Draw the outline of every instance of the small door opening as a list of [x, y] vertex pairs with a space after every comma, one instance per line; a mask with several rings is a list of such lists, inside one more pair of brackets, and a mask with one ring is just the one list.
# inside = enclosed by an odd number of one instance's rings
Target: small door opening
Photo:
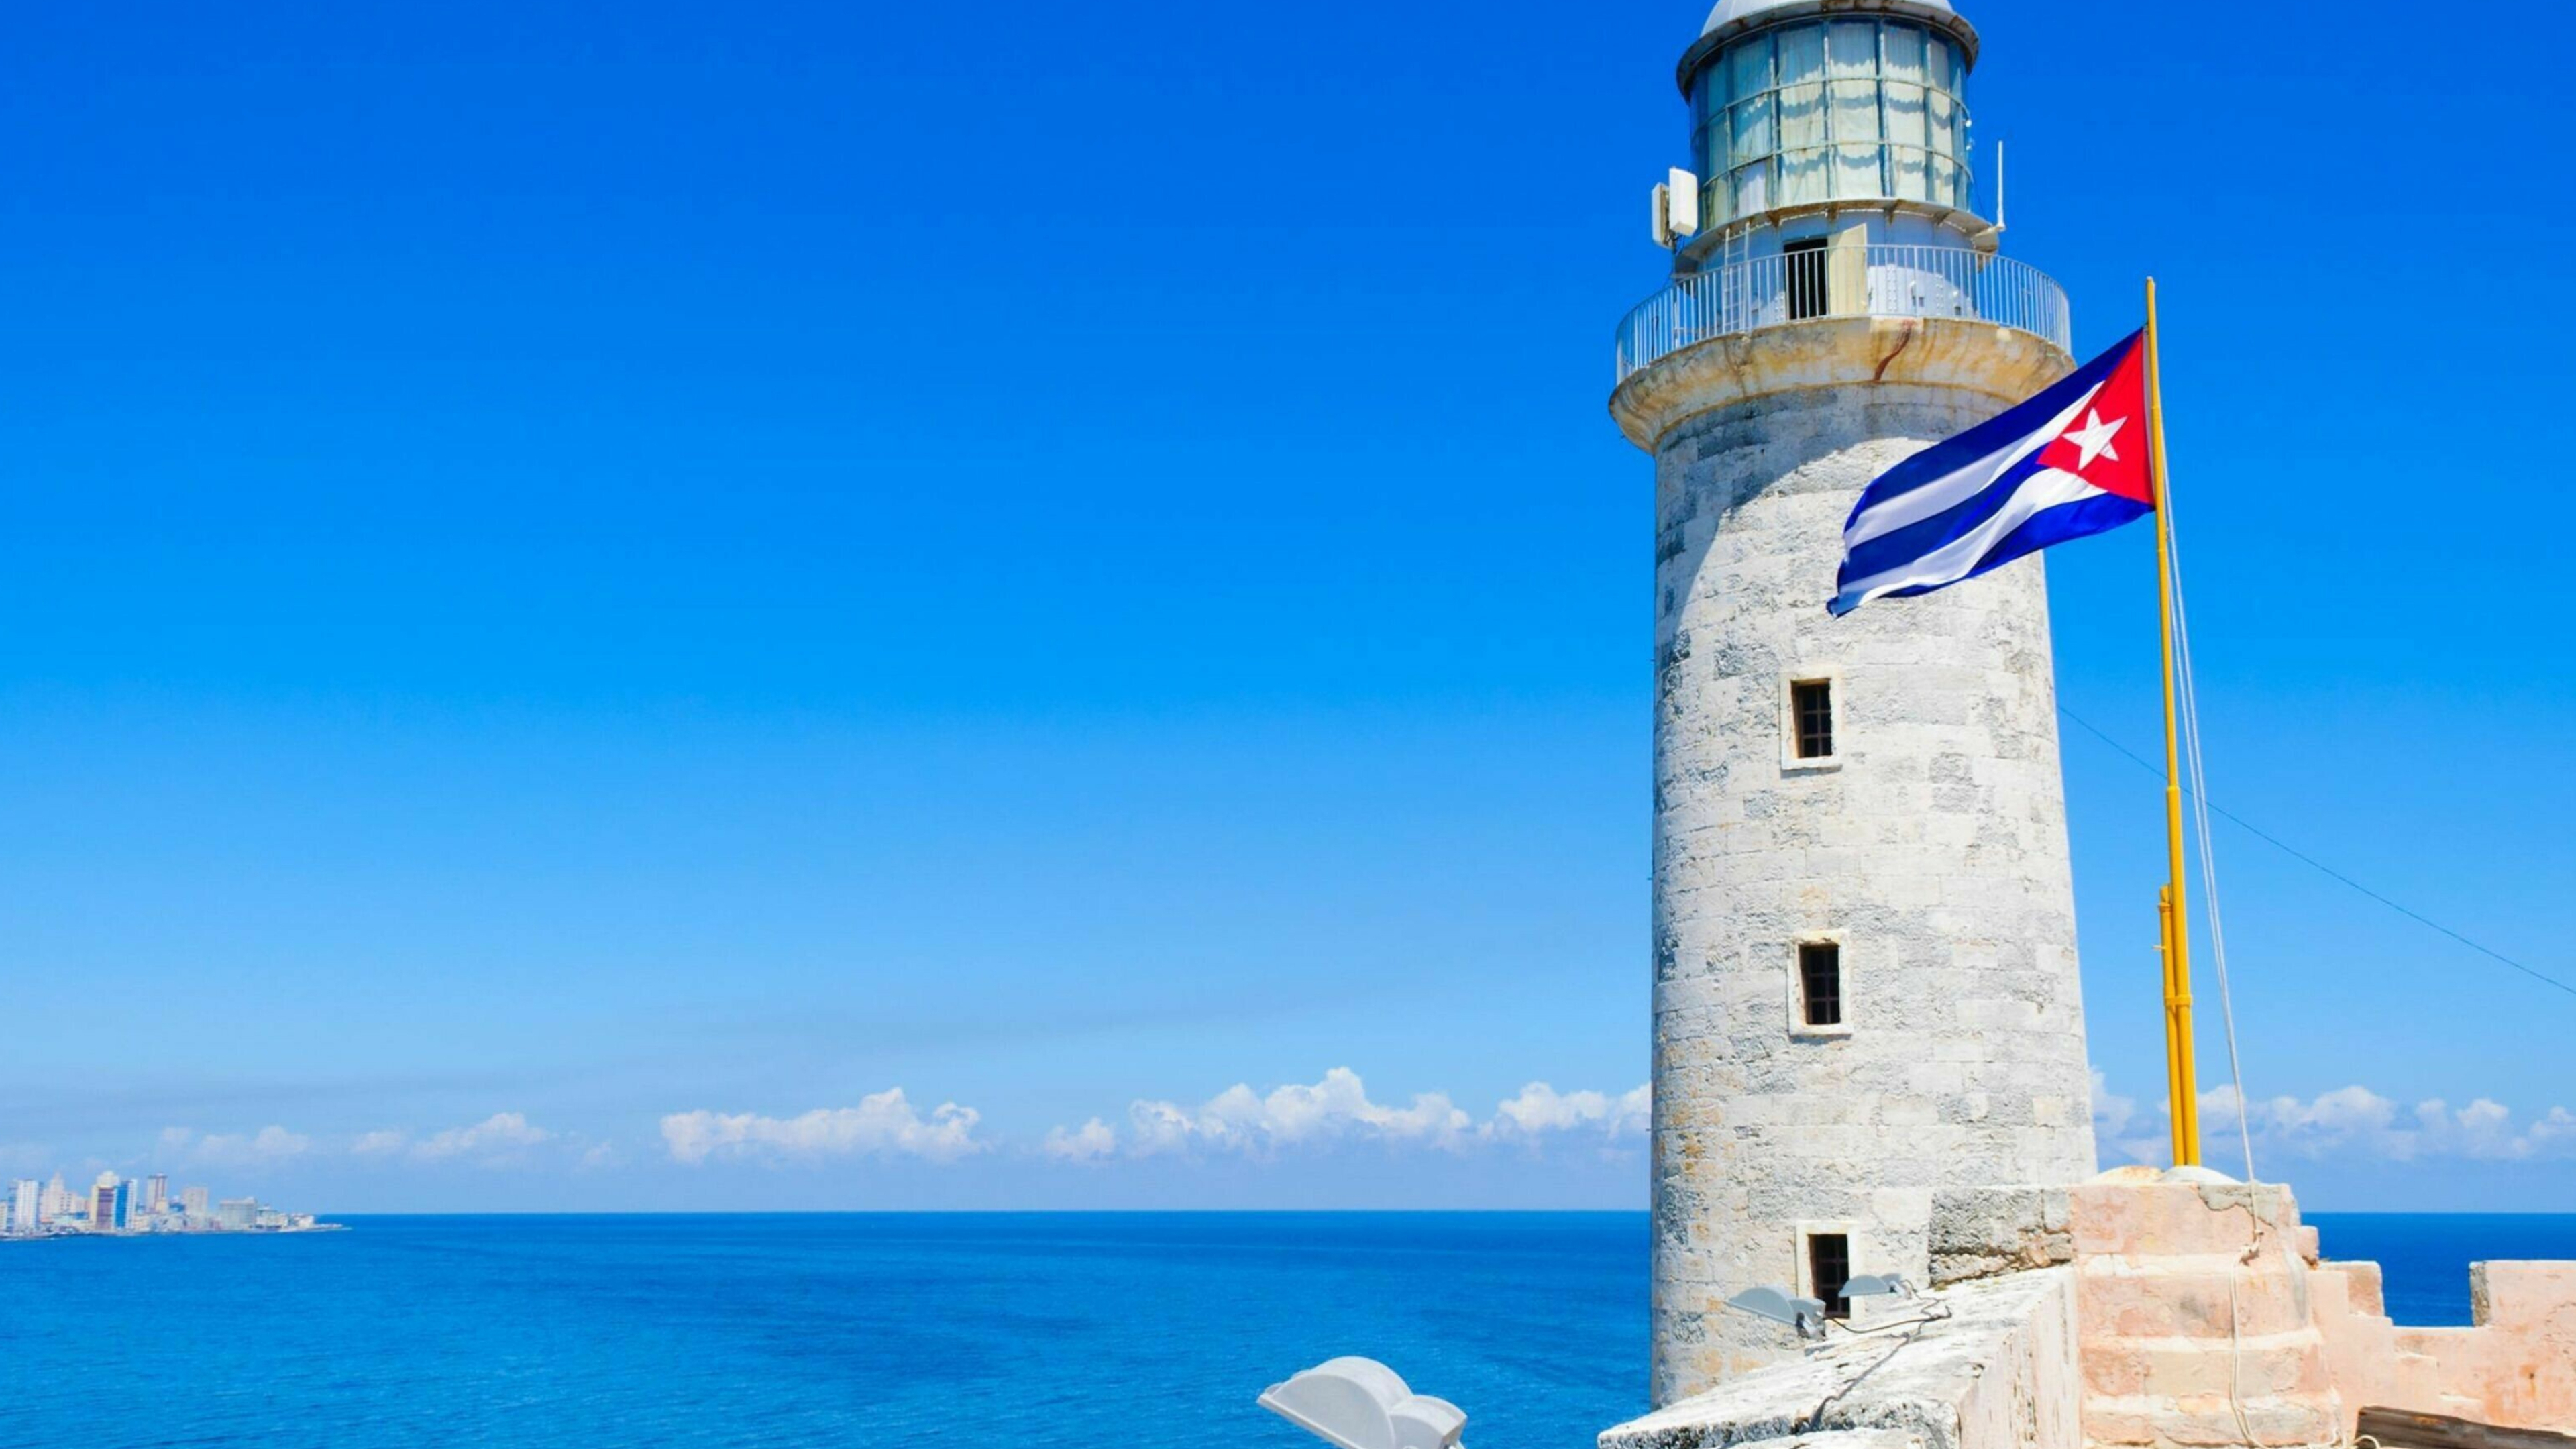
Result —
[[1830, 309], [1828, 260], [1826, 253], [1829, 243], [1825, 238], [1785, 243], [1783, 247], [1786, 293], [1789, 319], [1796, 320], [1826, 316]]
[[1843, 994], [1838, 942], [1806, 942], [1797, 946], [1805, 1022], [1811, 1028], [1843, 1025]]
[[1811, 1293], [1826, 1304], [1825, 1313], [1828, 1318], [1847, 1319], [1850, 1315], [1850, 1302], [1843, 1292], [1852, 1277], [1848, 1235], [1838, 1233], [1816, 1233], [1808, 1236], [1807, 1242]]

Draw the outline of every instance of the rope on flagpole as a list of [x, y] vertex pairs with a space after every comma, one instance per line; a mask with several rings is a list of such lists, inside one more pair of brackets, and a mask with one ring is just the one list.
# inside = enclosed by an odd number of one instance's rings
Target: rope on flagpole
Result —
[[2234, 1016], [2206, 784], [2196, 681], [2193, 671], [2177, 528], [2169, 486], [2161, 501], [2167, 510], [2168, 554], [2175, 619], [2175, 637], [2183, 727], [2183, 742], [2214, 966], [2220, 990], [2222, 1020], [2231, 1073], [2235, 1109], [2248, 1184], [2257, 1181], [2238, 1038]]

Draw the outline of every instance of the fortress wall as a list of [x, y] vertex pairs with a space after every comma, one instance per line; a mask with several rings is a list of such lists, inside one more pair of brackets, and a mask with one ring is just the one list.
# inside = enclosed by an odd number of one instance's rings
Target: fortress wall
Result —
[[[1601, 1435], [1600, 1449], [1718, 1449], [1835, 1434], [1840, 1449], [2182, 1449], [2182, 1445], [2314, 1449], [2349, 1443], [2362, 1407], [2433, 1413], [2505, 1426], [2576, 1432], [2576, 1263], [2481, 1263], [2472, 1268], [2473, 1327], [2401, 1328], [2386, 1318], [2377, 1265], [2324, 1261], [2286, 1186], [2168, 1181], [2147, 1169], [2127, 1169], [2075, 1186], [1948, 1190], [1937, 1195], [1925, 1252], [1933, 1289], [1957, 1316], [1906, 1335], [1838, 1336], [1799, 1357], [1739, 1377]], [[1797, 1342], [1778, 1329], [1777, 1353], [1799, 1355]]]

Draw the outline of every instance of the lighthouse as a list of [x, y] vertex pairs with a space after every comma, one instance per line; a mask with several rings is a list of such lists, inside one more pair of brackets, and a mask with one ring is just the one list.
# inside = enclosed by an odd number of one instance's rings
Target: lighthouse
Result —
[[1693, 161], [1656, 194], [1657, 237], [1673, 247], [1673, 277], [1620, 324], [1612, 414], [1627, 437], [1655, 458], [1652, 1394], [1660, 1406], [1794, 1351], [1779, 1326], [1724, 1306], [1746, 1288], [1780, 1286], [1847, 1313], [1840, 1287], [1856, 1274], [1924, 1276], [1933, 1193], [1947, 1187], [2075, 1182], [2095, 1169], [2043, 563], [2032, 555], [1964, 586], [1829, 617], [1845, 518], [1874, 475], [2035, 393], [2071, 368], [2068, 304], [2054, 281], [2003, 252], [1994, 178], [1978, 176], [1967, 103], [1978, 33], [1943, 0], [1722, 0], [1679, 62]]

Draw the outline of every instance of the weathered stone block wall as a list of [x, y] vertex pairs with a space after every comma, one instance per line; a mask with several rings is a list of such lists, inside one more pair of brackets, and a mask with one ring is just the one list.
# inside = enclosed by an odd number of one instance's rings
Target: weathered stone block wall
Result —
[[[1767, 392], [1758, 338], [1734, 362], [1692, 359], [1715, 406], [1690, 414], [1661, 379], [1657, 415], [1678, 417], [1657, 439], [1657, 669], [1654, 960], [1654, 1402], [1669, 1403], [1779, 1355], [1770, 1334], [1719, 1305], [1746, 1286], [1803, 1284], [1802, 1229], [1848, 1233], [1856, 1272], [1898, 1271], [1922, 1282], [1933, 1193], [1947, 1186], [2074, 1182], [2095, 1167], [2043, 572], [2034, 557], [1952, 590], [1828, 617], [1844, 522], [1865, 483], [1898, 460], [1985, 419], [2044, 376], [2022, 342], [1979, 349], [1996, 329], [1935, 330], [1937, 348], [1880, 322], [1798, 333], [1773, 345], [1797, 353], [1799, 386]], [[1812, 938], [1838, 941], [1845, 978], [1844, 1030], [1801, 1030], [1795, 946]], [[1785, 701], [1790, 680], [1834, 680], [1838, 753], [1824, 768], [1793, 759]]]

